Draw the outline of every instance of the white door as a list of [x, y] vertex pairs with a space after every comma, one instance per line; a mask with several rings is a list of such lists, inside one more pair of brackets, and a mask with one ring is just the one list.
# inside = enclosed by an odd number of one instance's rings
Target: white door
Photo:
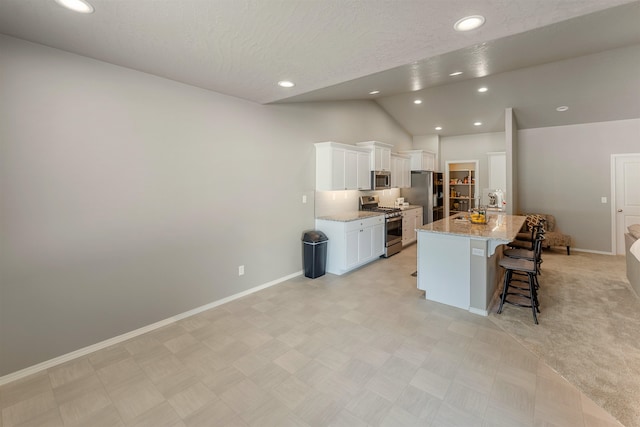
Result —
[[370, 160], [370, 154], [368, 153], [358, 152], [357, 168], [358, 170], [358, 182], [357, 186], [359, 190], [370, 190], [371, 188]]
[[331, 171], [332, 181], [331, 188], [334, 190], [345, 190], [345, 150], [333, 148], [331, 156]]
[[383, 223], [372, 226], [372, 242], [373, 246], [372, 250], [373, 252], [373, 256], [381, 256], [384, 252], [384, 248], [385, 230], [384, 223]]
[[367, 259], [372, 258], [373, 250], [373, 227], [367, 227], [362, 229], [361, 228], [358, 238], [358, 260], [359, 262]]
[[345, 189], [350, 190], [358, 189], [358, 153], [354, 151], [345, 151], [345, 164], [344, 168], [345, 172]]
[[625, 254], [625, 242], [624, 235], [627, 231], [628, 226], [634, 224], [640, 224], [640, 154], [633, 154], [631, 155], [613, 155], [614, 159], [614, 172], [615, 176], [614, 187], [614, 203], [613, 207], [614, 211], [615, 235], [615, 254]]
[[428, 152], [424, 152], [422, 156], [423, 158], [423, 170], [434, 171], [436, 170], [435, 165], [435, 153]]
[[359, 259], [358, 253], [359, 249], [359, 236], [361, 230], [357, 229], [352, 231], [347, 232], [345, 236], [346, 238], [345, 244], [346, 248], [346, 269], [350, 268], [358, 263]]
[[492, 152], [487, 154], [488, 158], [488, 173], [489, 179], [487, 188], [492, 190], [499, 189], [506, 193], [506, 152]]

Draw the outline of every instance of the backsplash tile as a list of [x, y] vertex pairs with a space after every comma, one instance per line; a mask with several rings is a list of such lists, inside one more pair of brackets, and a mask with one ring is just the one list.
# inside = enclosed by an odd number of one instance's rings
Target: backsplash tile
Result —
[[400, 190], [396, 188], [387, 190], [365, 191], [352, 190], [342, 191], [315, 191], [315, 217], [334, 215], [346, 212], [355, 211], [359, 210], [359, 197], [365, 195], [379, 195], [379, 204], [382, 206], [394, 206], [395, 199], [400, 197]]

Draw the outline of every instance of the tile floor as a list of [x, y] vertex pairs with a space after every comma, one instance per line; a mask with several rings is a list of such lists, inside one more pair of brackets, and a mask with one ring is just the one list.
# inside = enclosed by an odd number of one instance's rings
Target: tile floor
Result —
[[0, 388], [1, 427], [66, 426], [169, 426], [258, 426], [262, 427], [319, 426], [569, 426], [573, 427], [616, 426], [620, 424], [488, 319], [425, 300], [415, 285], [415, 245], [389, 259], [383, 259], [342, 277], [327, 275], [315, 280], [299, 277], [136, 338], [42, 372]]

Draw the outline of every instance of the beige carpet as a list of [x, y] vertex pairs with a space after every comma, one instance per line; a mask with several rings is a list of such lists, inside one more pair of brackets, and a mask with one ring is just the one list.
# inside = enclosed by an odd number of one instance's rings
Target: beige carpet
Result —
[[539, 325], [534, 325], [530, 309], [506, 305], [501, 314], [497, 314], [497, 303], [491, 310], [490, 319], [543, 359], [546, 363], [609, 412], [627, 427], [640, 427], [640, 299], [631, 288], [626, 278], [624, 257], [575, 252], [568, 257], [563, 249], [544, 250], [539, 296], [540, 302]]

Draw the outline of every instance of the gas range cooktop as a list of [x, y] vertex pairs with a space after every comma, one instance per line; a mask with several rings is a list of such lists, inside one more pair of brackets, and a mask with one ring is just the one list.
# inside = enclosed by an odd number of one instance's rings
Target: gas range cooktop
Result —
[[360, 196], [360, 209], [364, 211], [370, 211], [384, 213], [386, 218], [391, 218], [395, 217], [402, 216], [402, 210], [398, 208], [392, 207], [379, 206], [379, 200], [378, 196]]

